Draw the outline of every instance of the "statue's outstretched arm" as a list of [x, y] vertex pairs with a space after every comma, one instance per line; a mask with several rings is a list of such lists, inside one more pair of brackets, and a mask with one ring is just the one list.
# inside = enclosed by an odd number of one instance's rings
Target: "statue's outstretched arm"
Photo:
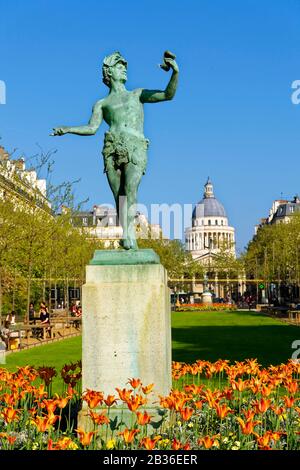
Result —
[[160, 90], [149, 90], [143, 89], [141, 93], [140, 98], [141, 102], [146, 103], [152, 103], [170, 100], [173, 98], [176, 92], [178, 81], [178, 77], [179, 71], [177, 63], [173, 59], [169, 59], [165, 58], [165, 63], [169, 65], [172, 70], [172, 74], [169, 83], [164, 91]]
[[103, 114], [102, 111], [102, 104], [101, 100], [94, 105], [92, 115], [89, 121], [88, 125], [75, 127], [70, 127], [64, 126], [58, 127], [53, 129], [53, 133], [51, 135], [55, 136], [59, 135], [63, 135], [67, 133], [82, 135], [94, 135], [97, 131], [102, 121]]

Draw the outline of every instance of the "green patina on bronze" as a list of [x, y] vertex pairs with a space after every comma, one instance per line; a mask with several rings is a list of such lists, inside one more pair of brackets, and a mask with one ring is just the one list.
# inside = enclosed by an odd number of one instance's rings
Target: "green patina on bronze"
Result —
[[175, 55], [166, 50], [161, 68], [166, 71], [172, 68], [172, 74], [169, 82], [165, 90], [150, 90], [139, 88], [129, 92], [125, 87], [127, 79], [127, 62], [118, 51], [104, 58], [102, 70], [103, 74], [103, 81], [110, 89], [109, 94], [104, 98], [96, 102], [88, 125], [77, 127], [58, 127], [53, 129], [53, 135], [63, 135], [67, 133], [82, 135], [92, 135], [96, 133], [103, 119], [109, 126], [109, 131], [105, 133], [103, 152], [104, 162], [104, 171], [107, 176], [109, 184], [114, 196], [119, 221], [123, 229], [123, 235], [122, 246], [127, 250], [134, 250], [138, 248], [135, 235], [134, 219], [136, 214], [137, 192], [142, 176], [145, 172], [147, 163], [147, 151], [150, 141], [144, 137], [144, 119], [143, 104], [159, 102], [170, 100], [175, 96], [178, 80], [178, 67], [175, 61]]
[[160, 264], [160, 259], [158, 255], [151, 249], [141, 249], [137, 250], [132, 250], [128, 251], [118, 250], [95, 250], [93, 258], [89, 264], [92, 265], [125, 265], [156, 264]]

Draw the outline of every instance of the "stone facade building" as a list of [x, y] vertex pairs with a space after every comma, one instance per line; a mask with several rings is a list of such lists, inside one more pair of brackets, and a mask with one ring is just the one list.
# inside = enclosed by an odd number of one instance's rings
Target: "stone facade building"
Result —
[[11, 158], [8, 152], [0, 145], [0, 198], [5, 199], [6, 198], [20, 207], [26, 208], [33, 204], [43, 210], [50, 212], [51, 210], [51, 205], [47, 199], [47, 188], [45, 179], [39, 179], [35, 170], [31, 169], [26, 169], [25, 164], [25, 160], [21, 158], [15, 160]]
[[[102, 205], [95, 205], [91, 211], [82, 211], [75, 213], [72, 217], [72, 226], [84, 228], [88, 238], [96, 238], [103, 242], [105, 248], [109, 248], [111, 249], [118, 248], [122, 237], [122, 227], [117, 224], [117, 213], [115, 208]], [[137, 213], [135, 219], [136, 234], [137, 238], [145, 238], [158, 239], [162, 237], [162, 232], [160, 226], [156, 224], [150, 224], [145, 216], [141, 213]]]
[[297, 195], [290, 201], [283, 199], [273, 201], [272, 207], [269, 212], [269, 217], [261, 219], [260, 224], [256, 225], [255, 230], [256, 234], [259, 228], [265, 225], [272, 224], [270, 225], [281, 223], [287, 223], [290, 219], [295, 213], [300, 212], [300, 199], [298, 195]]

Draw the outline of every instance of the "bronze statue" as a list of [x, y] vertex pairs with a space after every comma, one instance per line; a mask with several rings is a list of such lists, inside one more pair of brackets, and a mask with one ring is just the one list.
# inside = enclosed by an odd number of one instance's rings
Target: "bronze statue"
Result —
[[144, 117], [143, 104], [171, 100], [175, 95], [178, 79], [178, 67], [175, 61], [175, 55], [166, 50], [161, 68], [166, 71], [172, 68], [172, 74], [169, 82], [165, 90], [148, 90], [139, 88], [129, 92], [125, 87], [127, 79], [127, 62], [118, 51], [104, 58], [102, 70], [103, 74], [103, 81], [110, 89], [109, 94], [104, 98], [96, 102], [88, 125], [77, 127], [58, 127], [53, 129], [53, 135], [62, 135], [68, 133], [83, 135], [94, 135], [98, 129], [103, 119], [109, 126], [109, 131], [105, 133], [103, 152], [104, 162], [104, 170], [107, 175], [109, 184], [114, 196], [118, 217], [123, 229], [123, 237], [122, 244], [125, 249], [138, 249], [135, 235], [134, 220], [136, 210], [138, 186], [145, 171], [147, 162], [147, 149], [149, 145], [149, 140], [145, 138], [143, 131]]

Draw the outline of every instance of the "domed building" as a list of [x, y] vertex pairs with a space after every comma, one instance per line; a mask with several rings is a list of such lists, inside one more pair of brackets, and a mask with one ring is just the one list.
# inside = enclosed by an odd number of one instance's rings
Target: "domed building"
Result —
[[[235, 231], [234, 227], [230, 226], [228, 220], [224, 207], [214, 194], [213, 185], [209, 177], [204, 187], [204, 192], [202, 200], [196, 204], [192, 214], [192, 226], [185, 231], [185, 242], [186, 250], [190, 252], [193, 258], [206, 267], [205, 272], [205, 277], [214, 281], [209, 283], [209, 287], [216, 297], [227, 297], [227, 290], [224, 283], [218, 283], [218, 273], [213, 269], [214, 263], [220, 252], [225, 250], [230, 253], [235, 257]], [[202, 282], [193, 283], [193, 291], [200, 294], [206, 289]]]
[[186, 250], [191, 252], [193, 258], [198, 260], [206, 264], [223, 248], [229, 249], [235, 256], [235, 229], [229, 225], [227, 216], [223, 206], [214, 195], [213, 185], [209, 178], [204, 187], [204, 192], [203, 199], [197, 203], [193, 211], [192, 218], [192, 227], [186, 229], [185, 234]]

